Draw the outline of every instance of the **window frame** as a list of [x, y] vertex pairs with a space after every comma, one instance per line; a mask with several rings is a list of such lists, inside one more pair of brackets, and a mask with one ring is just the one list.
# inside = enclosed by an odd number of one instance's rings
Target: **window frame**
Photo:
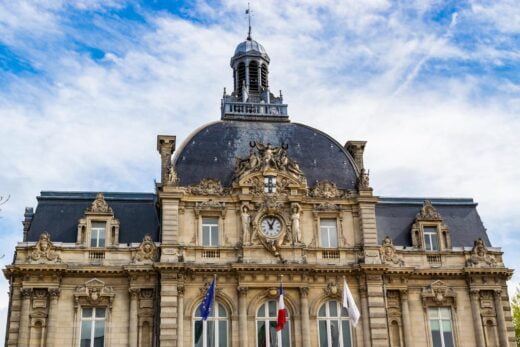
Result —
[[[217, 216], [208, 215], [206, 216], [201, 216], [200, 225], [201, 225], [200, 230], [201, 235], [200, 242], [200, 243], [202, 247], [211, 247], [216, 248], [220, 247], [221, 241], [221, 219]], [[205, 225], [210, 227], [209, 232], [209, 236], [210, 244], [205, 246], [204, 241], [204, 229]], [[216, 229], [217, 241], [215, 245], [211, 244], [212, 238], [212, 230], [216, 225]], [[216, 220], [216, 224], [210, 224], [203, 222], [206, 220], [210, 220], [208, 219]]]
[[[219, 301], [215, 300], [212, 312], [206, 321], [202, 321], [203, 326], [202, 339], [202, 347], [207, 347], [207, 325], [208, 321], [217, 322], [226, 321], [226, 346], [229, 347], [231, 338], [231, 321], [229, 313], [225, 305]], [[201, 321], [202, 317], [197, 315], [197, 310], [199, 312], [200, 304], [195, 307], [195, 308], [191, 317], [192, 321], [192, 346], [196, 347], [195, 335], [196, 333], [196, 322]], [[216, 342], [220, 336], [220, 332], [218, 328], [214, 330], [214, 336]], [[222, 309], [224, 313], [224, 316], [220, 316], [219, 314]]]
[[[455, 329], [455, 324], [454, 313], [451, 306], [428, 306], [426, 312], [426, 317], [428, 325], [428, 331], [430, 343], [432, 347], [436, 347], [433, 340], [432, 323], [431, 325], [432, 320], [438, 322], [441, 333], [441, 347], [446, 347], [445, 340], [444, 342], [443, 326], [442, 322], [448, 320], [442, 318], [441, 309], [446, 309], [449, 314], [449, 321], [451, 325], [451, 335], [453, 346], [457, 347], [457, 340], [455, 332], [456, 328]], [[437, 318], [432, 318], [431, 313], [432, 309], [437, 311]]]
[[[339, 321], [340, 332], [339, 336], [340, 346], [338, 347], [353, 347], [355, 339], [354, 338], [354, 330], [351, 322], [351, 318], [348, 316], [348, 312], [342, 307], [341, 303], [337, 300], [332, 299], [324, 301], [318, 308], [316, 315], [317, 333], [317, 347], [323, 347], [320, 343], [320, 321], [326, 321], [327, 336], [328, 346], [324, 346], [327, 347], [332, 346], [330, 323], [332, 321]], [[350, 338], [350, 346], [343, 346], [343, 320], [348, 322]], [[336, 307], [338, 310], [338, 315], [333, 317], [330, 314], [330, 303], [336, 303]], [[323, 306], [325, 307], [326, 316], [320, 316], [320, 312]], [[345, 310], [346, 315], [343, 314]]]
[[[108, 224], [107, 221], [92, 220], [90, 224], [90, 230], [89, 247], [94, 248], [105, 248], [107, 244], [107, 233], [108, 235], [107, 228]], [[103, 241], [103, 245], [99, 246], [100, 240], [99, 236], [101, 229], [103, 232], [104, 236]], [[104, 228], [97, 227], [93, 226], [96, 224], [103, 224]], [[96, 240], [96, 245], [92, 245], [92, 240]], [[92, 237], [94, 236], [94, 232], [96, 232], [96, 238]]]
[[[255, 347], [263, 347], [258, 345], [258, 338], [259, 332], [258, 325], [259, 321], [264, 323], [264, 328], [266, 331], [266, 347], [270, 347], [269, 329], [270, 322], [277, 322], [278, 304], [278, 300], [273, 299], [269, 299], [262, 302], [257, 308], [255, 312]], [[283, 339], [282, 334], [276, 334], [277, 343], [276, 346], [287, 347], [292, 347], [292, 335], [290, 314], [288, 309], [286, 305], [286, 323], [282, 332], [287, 331], [288, 340], [289, 338], [288, 346], [283, 346]], [[276, 310], [275, 311], [275, 316], [269, 316], [269, 303], [274, 301]], [[259, 312], [262, 306], [264, 306], [264, 316], [260, 317]]]
[[[430, 252], [437, 252], [441, 251], [441, 241], [440, 237], [439, 228], [437, 224], [433, 225], [423, 225], [422, 227], [423, 241], [423, 246], [425, 251]], [[436, 236], [437, 249], [428, 249], [426, 240], [427, 238], [427, 234], [429, 237], [430, 245], [432, 245], [432, 240], [431, 236], [434, 235]], [[436, 230], [434, 231], [426, 231], [429, 229]]]
[[[325, 218], [320, 218], [318, 221], [318, 228], [319, 244], [321, 248], [331, 249], [335, 249], [339, 248], [339, 239], [338, 226], [338, 222], [337, 218], [331, 218], [323, 217]], [[322, 222], [324, 222], [325, 221], [334, 221], [335, 239], [336, 245], [334, 246], [330, 246], [331, 241], [330, 234], [331, 227], [325, 227], [327, 228], [327, 232], [328, 246], [325, 246], [322, 237]]]
[[[83, 322], [86, 321], [90, 322], [90, 346], [87, 347], [94, 347], [94, 337], [96, 325], [96, 321], [103, 321], [103, 346], [107, 346], [107, 328], [108, 312], [109, 308], [105, 307], [99, 307], [95, 306], [91, 307], [87, 306], [81, 306], [80, 308], [79, 327], [78, 346], [81, 347], [83, 327]], [[85, 319], [84, 314], [84, 309], [91, 309], [92, 311], [91, 317], [85, 317], [91, 319]], [[101, 318], [96, 317], [96, 311], [100, 309], [104, 309], [104, 316]]]

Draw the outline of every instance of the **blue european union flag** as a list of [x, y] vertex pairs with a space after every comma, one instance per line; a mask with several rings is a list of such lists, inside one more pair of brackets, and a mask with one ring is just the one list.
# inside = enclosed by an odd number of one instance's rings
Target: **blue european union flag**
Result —
[[211, 313], [211, 311], [213, 307], [215, 295], [216, 283], [216, 277], [215, 277], [212, 282], [208, 289], [204, 298], [200, 306], [201, 316], [204, 322], [208, 317]]

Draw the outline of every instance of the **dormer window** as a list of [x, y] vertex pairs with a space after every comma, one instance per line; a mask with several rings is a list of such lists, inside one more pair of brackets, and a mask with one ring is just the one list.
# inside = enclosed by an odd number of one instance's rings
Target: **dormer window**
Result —
[[105, 247], [106, 233], [106, 222], [92, 222], [91, 231], [90, 246], [93, 247]]
[[425, 226], [424, 229], [424, 246], [426, 251], [439, 251], [439, 243], [437, 227]]

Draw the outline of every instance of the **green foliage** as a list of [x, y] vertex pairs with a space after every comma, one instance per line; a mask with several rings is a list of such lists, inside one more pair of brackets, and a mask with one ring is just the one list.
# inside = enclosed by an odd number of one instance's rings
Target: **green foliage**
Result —
[[516, 291], [512, 298], [511, 302], [513, 321], [513, 325], [515, 330], [515, 334], [517, 342], [517, 347], [520, 347], [520, 287], [517, 287]]

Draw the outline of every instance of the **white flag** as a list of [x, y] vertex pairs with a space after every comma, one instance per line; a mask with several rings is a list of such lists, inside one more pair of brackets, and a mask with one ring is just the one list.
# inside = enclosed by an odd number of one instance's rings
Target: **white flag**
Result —
[[357, 307], [349, 288], [347, 284], [346, 279], [344, 279], [343, 295], [342, 302], [342, 306], [347, 309], [350, 318], [355, 328], [355, 325], [356, 327], [360, 317], [360, 313], [358, 307]]

